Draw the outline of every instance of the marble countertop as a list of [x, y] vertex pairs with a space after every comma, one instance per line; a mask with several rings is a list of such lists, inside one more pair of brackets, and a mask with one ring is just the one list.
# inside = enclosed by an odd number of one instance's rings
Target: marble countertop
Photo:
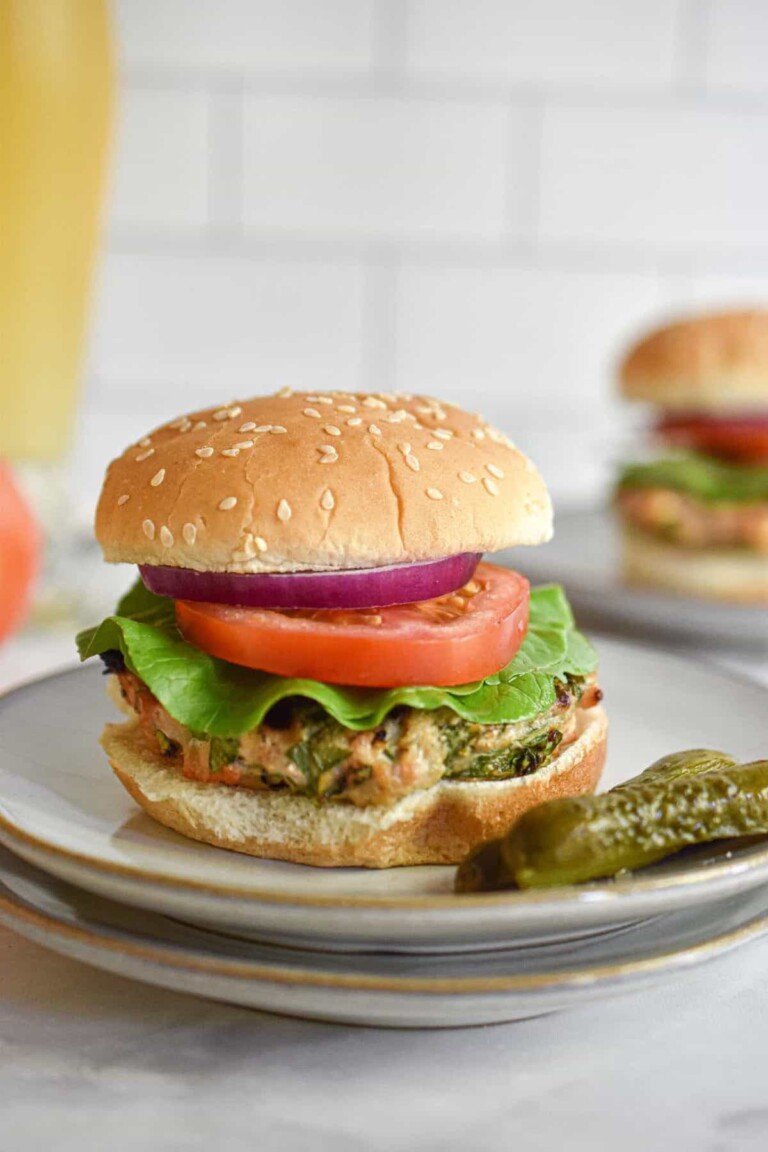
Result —
[[[11, 1152], [48, 1147], [58, 1152], [111, 1151], [194, 1152], [215, 1146], [226, 1152], [314, 1149], [428, 1152], [457, 1148], [493, 1152], [512, 1146], [525, 1152], [673, 1149], [677, 1152], [760, 1152], [768, 1146], [768, 979], [768, 938], [642, 994], [527, 1022], [450, 1032], [407, 1032], [361, 1029], [283, 1019], [139, 985], [61, 958], [0, 928], [0, 1149]], [[70, 639], [24, 637], [0, 651], [0, 688], [71, 662]], [[768, 681], [768, 667], [733, 656], [726, 663]]]

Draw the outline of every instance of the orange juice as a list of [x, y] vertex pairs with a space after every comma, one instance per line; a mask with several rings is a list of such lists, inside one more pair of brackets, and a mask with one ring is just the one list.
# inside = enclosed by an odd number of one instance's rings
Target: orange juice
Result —
[[33, 460], [53, 460], [67, 451], [77, 399], [113, 109], [114, 64], [107, 0], [0, 0], [0, 456]]

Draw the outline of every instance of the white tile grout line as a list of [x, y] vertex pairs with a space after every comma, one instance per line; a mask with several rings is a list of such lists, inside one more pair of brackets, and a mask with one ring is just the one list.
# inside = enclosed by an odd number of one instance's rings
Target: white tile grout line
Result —
[[408, 9], [407, 0], [375, 0], [373, 11], [374, 26], [373, 33], [371, 81], [375, 84], [379, 83], [389, 88], [405, 81], [408, 27]]
[[698, 108], [704, 111], [758, 112], [768, 114], [768, 84], [763, 92], [748, 87], [742, 90], [708, 85], [697, 74], [701, 66], [701, 47], [692, 50], [691, 60], [680, 64], [681, 72], [671, 85], [614, 84], [559, 82], [503, 82], [461, 77], [438, 77], [408, 72], [397, 63], [375, 65], [369, 70], [331, 73], [286, 70], [273, 72], [201, 67], [128, 67], [122, 74], [128, 87], [151, 91], [173, 89], [287, 96], [369, 98], [376, 95], [451, 102], [503, 103], [536, 100], [580, 106], [643, 107], [658, 109]]
[[523, 236], [519, 238], [519, 244], [532, 252], [540, 231], [541, 187], [541, 163], [545, 109], [544, 102], [539, 99], [531, 99], [525, 104], [528, 136], [524, 138], [530, 149], [524, 148], [521, 155], [515, 150], [512, 120], [514, 111], [520, 107], [519, 102], [509, 101], [504, 161], [505, 175], [505, 198], [504, 217], [508, 229], [512, 226], [512, 208], [516, 174], [523, 182]]
[[346, 234], [282, 229], [241, 231], [239, 227], [159, 229], [112, 225], [105, 248], [110, 254], [186, 258], [270, 259], [276, 262], [380, 265], [398, 262], [428, 266], [461, 267], [504, 267], [546, 271], [616, 273], [635, 275], [685, 275], [732, 274], [736, 276], [766, 277], [768, 245], [690, 243], [675, 245], [588, 241], [549, 241], [503, 235], [491, 239], [463, 236], [421, 237], [415, 234]]
[[709, 17], [708, 0], [678, 0], [675, 36], [675, 53], [677, 70], [676, 81], [676, 88], [681, 94], [700, 98], [708, 96], [705, 72], [706, 68]]
[[396, 371], [397, 312], [397, 295], [399, 264], [397, 256], [387, 251], [371, 246], [366, 264], [362, 324], [362, 359], [360, 370], [361, 387], [373, 391], [389, 391], [393, 390]]
[[208, 222], [212, 233], [222, 230], [228, 233], [240, 234], [243, 223], [243, 90], [212, 91], [209, 106], [207, 154], [208, 164]]

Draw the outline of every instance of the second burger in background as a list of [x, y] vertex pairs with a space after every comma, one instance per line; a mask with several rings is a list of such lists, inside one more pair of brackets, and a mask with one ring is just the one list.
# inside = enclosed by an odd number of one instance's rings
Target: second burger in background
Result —
[[620, 368], [620, 384], [624, 397], [654, 405], [659, 411], [653, 428], [661, 449], [652, 459], [628, 465], [620, 475], [615, 504], [623, 525], [624, 576], [629, 582], [707, 598], [747, 603], [768, 603], [768, 309], [705, 315], [676, 322], [651, 333], [631, 348]]

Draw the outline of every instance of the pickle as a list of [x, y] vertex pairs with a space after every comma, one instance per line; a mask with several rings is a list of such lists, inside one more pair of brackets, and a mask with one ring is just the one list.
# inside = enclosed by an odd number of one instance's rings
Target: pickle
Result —
[[576, 883], [615, 875], [619, 871], [649, 865], [685, 847], [714, 840], [768, 832], [768, 760], [740, 766], [731, 756], [706, 750], [693, 750], [662, 758], [637, 777], [604, 794], [551, 801], [526, 812], [505, 837], [482, 847], [462, 864], [456, 877], [457, 892], [484, 891], [510, 887], [529, 888]]
[[669, 783], [677, 778], [697, 776], [713, 770], [738, 765], [736, 759], [723, 752], [706, 749], [694, 749], [669, 754], [659, 759], [639, 775], [614, 787], [610, 793], [623, 792], [651, 783]]

